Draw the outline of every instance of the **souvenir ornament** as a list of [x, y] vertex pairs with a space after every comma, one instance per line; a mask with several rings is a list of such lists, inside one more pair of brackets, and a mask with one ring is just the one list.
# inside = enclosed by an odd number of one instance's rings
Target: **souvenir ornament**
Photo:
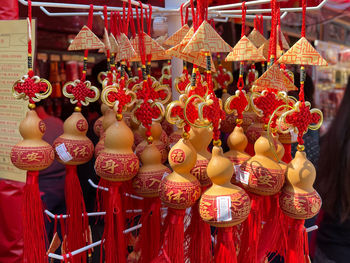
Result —
[[39, 171], [45, 169], [50, 166], [54, 158], [54, 153], [52, 147], [42, 139], [46, 129], [45, 124], [37, 115], [35, 109], [35, 103], [46, 98], [51, 94], [52, 88], [50, 83], [46, 80], [34, 75], [32, 64], [32, 50], [31, 33], [32, 25], [31, 21], [32, 17], [31, 12], [31, 1], [28, 0], [28, 73], [15, 82], [12, 89], [15, 98], [20, 99], [29, 100], [28, 109], [25, 119], [21, 121], [19, 128], [20, 134], [24, 139], [12, 147], [10, 155], [12, 163], [18, 168], [23, 170], [27, 170], [27, 177], [25, 186], [24, 186], [22, 215], [23, 221], [23, 240], [24, 244], [23, 251], [23, 260], [27, 262], [34, 262], [43, 263], [47, 262], [46, 247], [45, 243], [46, 237], [42, 203], [40, 196], [38, 181]]
[[[106, 132], [104, 148], [97, 157], [95, 164], [96, 173], [101, 177], [101, 184], [106, 185], [109, 189], [106, 202], [106, 209], [105, 228], [103, 236], [105, 240], [104, 246], [105, 248], [105, 259], [107, 263], [122, 262], [126, 262], [126, 241], [123, 233], [124, 227], [124, 212], [121, 199], [122, 191], [121, 187], [123, 182], [130, 180], [137, 174], [139, 167], [139, 161], [137, 157], [133, 152], [132, 148], [133, 144], [133, 134], [129, 127], [124, 123], [122, 112], [126, 109], [128, 104], [133, 104], [133, 99], [132, 92], [125, 89], [125, 73], [122, 67], [120, 85], [118, 88], [116, 84], [105, 88], [102, 92], [101, 98], [103, 102], [108, 105], [112, 105], [117, 117], [117, 121], [110, 125]], [[114, 140], [119, 137], [124, 140]]]
[[[214, 147], [212, 152], [212, 156], [207, 168], [207, 173], [213, 184], [208, 190], [204, 192], [200, 200], [199, 207], [199, 212], [202, 219], [211, 225], [218, 227], [217, 241], [214, 254], [214, 262], [237, 262], [235, 245], [232, 239], [233, 235], [233, 226], [240, 223], [245, 220], [249, 213], [250, 207], [250, 203], [248, 195], [242, 189], [229, 183], [233, 172], [233, 166], [229, 159], [225, 158], [222, 151], [220, 137], [220, 131], [219, 129], [221, 120], [225, 118], [225, 114], [222, 108], [221, 100], [216, 97], [213, 90], [213, 86], [210, 69], [210, 53], [206, 51], [207, 65], [207, 80], [209, 93], [203, 101], [198, 104], [197, 108], [199, 121], [213, 130], [213, 141]], [[218, 200], [224, 200], [225, 204]]]
[[[72, 43], [74, 49], [70, 48], [68, 50], [74, 50], [85, 49], [84, 58], [84, 62], [82, 78], [74, 81], [68, 82], [63, 86], [63, 93], [65, 97], [69, 98], [71, 103], [76, 105], [74, 112], [64, 123], [64, 133], [55, 140], [53, 144], [55, 151], [55, 156], [58, 161], [66, 165], [65, 197], [68, 217], [67, 220], [67, 237], [65, 246], [67, 251], [73, 251], [86, 245], [88, 227], [87, 222], [83, 215], [86, 213], [84, 200], [79, 180], [77, 176], [77, 165], [83, 164], [89, 161], [93, 155], [94, 147], [91, 141], [86, 136], [88, 128], [88, 122], [81, 113], [81, 106], [87, 106], [91, 102], [96, 101], [99, 97], [99, 90], [95, 87], [91, 85], [90, 81], [86, 81], [87, 59], [89, 49], [96, 48], [97, 42], [89, 42], [89, 38], [96, 39], [96, 37], [91, 30], [92, 26], [92, 20], [93, 6], [90, 4], [90, 9], [88, 27], [84, 26]], [[76, 260], [86, 260], [86, 255], [82, 253], [75, 256]], [[80, 48], [78, 45], [80, 42]], [[104, 46], [101, 42], [102, 47]]]
[[188, 25], [188, 7], [186, 8], [186, 12], [185, 19], [184, 21], [183, 14], [183, 5], [185, 4], [182, 4], [180, 8], [181, 20], [182, 27], [178, 30], [171, 36], [164, 41], [164, 45], [170, 46], [174, 46], [180, 43], [183, 39], [190, 29]]

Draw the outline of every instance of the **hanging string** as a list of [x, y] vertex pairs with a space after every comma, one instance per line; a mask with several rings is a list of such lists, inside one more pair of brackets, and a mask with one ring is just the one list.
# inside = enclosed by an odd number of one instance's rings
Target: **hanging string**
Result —
[[259, 26], [259, 22], [260, 22], [257, 14], [254, 20], [254, 29], [258, 30]]
[[[304, 102], [304, 88], [305, 74], [305, 70], [304, 65], [301, 65], [300, 70], [300, 88], [299, 97], [299, 101]], [[302, 0], [302, 22], [301, 37], [305, 37], [305, 33], [306, 15], [306, 0]]]
[[[104, 12], [103, 10], [104, 16], [104, 21], [105, 27], [107, 34], [107, 38], [108, 36], [108, 20], [107, 7], [108, 6], [104, 5]], [[107, 62], [107, 66], [109, 73], [110, 71], [110, 49], [108, 49], [110, 48], [106, 49]]]
[[184, 26], [184, 22], [185, 22], [183, 18], [183, 8], [184, 4], [185, 3], [181, 4], [180, 8], [181, 22], [181, 26]]
[[306, 0], [302, 0], [302, 24], [301, 33], [301, 37], [305, 37], [305, 32], [306, 16]]
[[130, 27], [132, 35], [133, 39], [134, 38], [136, 37], [136, 33], [134, 21], [133, 16], [133, 11], [131, 8], [131, 17], [132, 19], [130, 21]]
[[191, 6], [192, 19], [193, 23], [193, 29], [196, 30], [197, 28], [197, 19], [195, 10], [193, 0], [190, 0]]
[[261, 34], [264, 34], [264, 30], [263, 19], [263, 15], [260, 15], [260, 23], [259, 21], [260, 26], [259, 30]]
[[130, 2], [128, 9], [127, 18], [125, 25], [125, 30], [124, 32], [126, 36], [128, 33], [129, 26], [131, 13], [132, 11], [132, 7]]
[[[84, 53], [83, 68], [82, 76], [81, 80], [84, 81], [86, 80], [87, 66], [87, 61], [89, 49], [85, 49]], [[93, 14], [93, 6], [91, 3], [89, 11], [88, 21], [87, 25], [90, 30], [92, 30]]]
[[27, 21], [28, 25], [28, 61], [27, 59], [28, 67], [28, 73], [29, 77], [33, 77], [34, 73], [33, 71], [32, 54], [32, 38], [31, 34], [32, 24], [32, 4], [31, 0], [28, 0], [28, 17]]
[[242, 25], [241, 34], [241, 38], [245, 36], [245, 29], [246, 13], [246, 9], [245, 2], [246, 1], [242, 2]]

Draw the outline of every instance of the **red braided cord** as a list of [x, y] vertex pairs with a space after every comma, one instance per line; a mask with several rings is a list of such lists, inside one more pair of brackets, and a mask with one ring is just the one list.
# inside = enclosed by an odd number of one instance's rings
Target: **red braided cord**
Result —
[[184, 4], [185, 3], [181, 4], [180, 8], [181, 22], [181, 26], [184, 26], [183, 12], [183, 8]]
[[261, 34], [265, 33], [264, 32], [263, 19], [263, 15], [260, 15], [260, 29], [259, 29]]
[[305, 37], [305, 32], [306, 16], [306, 0], [302, 0], [302, 22], [301, 37]]
[[281, 28], [280, 15], [280, 4], [278, 1], [277, 6], [277, 17], [278, 31], [277, 31], [279, 43], [277, 44], [279, 45], [281, 50], [283, 50], [282, 34]]
[[130, 4], [131, 2], [129, 1], [129, 8], [131, 9], [131, 17], [130, 24], [131, 32], [134, 39], [136, 37], [136, 33], [134, 21], [133, 16], [133, 10], [134, 9], [130, 8], [131, 4]]
[[[32, 27], [32, 4], [31, 0], [28, 0], [28, 11], [29, 25], [30, 30]], [[32, 53], [32, 45], [31, 36], [29, 36], [28, 43], [28, 55], [31, 55]]]
[[257, 23], [258, 24], [259, 23], [258, 16], [257, 14], [254, 20], [254, 29], [257, 29], [258, 27]]
[[[149, 13], [147, 16], [147, 10], [145, 10], [146, 20], [148, 20], [148, 26], [147, 24], [148, 28], [147, 28], [148, 30], [148, 35], [152, 34], [151, 33], [151, 29], [152, 25], [151, 20], [152, 22], [152, 5], [149, 4], [148, 7], [149, 5]], [[150, 62], [152, 58], [152, 53], [148, 54], [147, 55], [147, 60], [150, 64]], [[149, 80], [150, 81], [151, 81], [150, 77]]]
[[192, 15], [193, 25], [194, 30], [198, 29], [197, 28], [197, 21], [196, 12], [195, 12], [193, 0], [190, 0], [191, 6], [191, 11]]
[[[105, 4], [104, 8], [104, 12], [103, 10], [104, 16], [104, 20], [105, 28], [107, 32], [108, 35], [108, 16], [107, 11], [107, 7]], [[108, 48], [106, 51], [107, 54], [107, 58], [109, 61], [110, 57], [110, 51]]]
[[[128, 33], [128, 29], [130, 21], [131, 14], [132, 13], [132, 9], [131, 2], [129, 2], [127, 17], [127, 19], [125, 27], [125, 32], [124, 32], [126, 36]], [[133, 18], [131, 19], [132, 21], [133, 19]]]
[[124, 34], [126, 31], [126, 16], [125, 12], [126, 4], [127, 3], [123, 2], [123, 11], [122, 15], [123, 29]]
[[245, 36], [245, 28], [246, 14], [246, 10], [245, 1], [243, 1], [242, 4], [242, 25], [241, 34], [241, 38]]

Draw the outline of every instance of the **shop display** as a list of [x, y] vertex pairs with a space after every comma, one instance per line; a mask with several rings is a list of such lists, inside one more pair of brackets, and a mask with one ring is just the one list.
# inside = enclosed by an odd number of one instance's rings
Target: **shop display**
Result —
[[[80, 74], [75, 72], [76, 80], [68, 79], [63, 71], [77, 71], [79, 64], [50, 62], [50, 82], [35, 75], [32, 68], [31, 39], [31, 1], [28, 1], [28, 73], [14, 84], [13, 93], [16, 98], [29, 100], [29, 111], [19, 127], [23, 140], [12, 148], [11, 160], [16, 167], [27, 171], [23, 210], [24, 234], [24, 259], [28, 262], [46, 262], [48, 257], [67, 262], [92, 262], [92, 254], [99, 250], [100, 262], [113, 263], [181, 263], [185, 262], [222, 263], [254, 263], [269, 262], [272, 254], [277, 254], [289, 263], [309, 263], [305, 220], [319, 213], [322, 202], [313, 185], [316, 175], [315, 168], [306, 156], [303, 138], [308, 129], [315, 130], [321, 127], [323, 114], [304, 99], [305, 65], [326, 67], [327, 63], [305, 37], [306, 0], [302, 1], [303, 20], [301, 38], [290, 48], [281, 26], [280, 2], [271, 0], [271, 23], [269, 40], [265, 38], [263, 16], [255, 15], [253, 30], [247, 36], [247, 3], [239, 4], [242, 25], [240, 38], [232, 48], [222, 37], [211, 16], [213, 11], [204, 0], [190, 1], [180, 6], [181, 25], [171, 36], [163, 35], [156, 39], [152, 39], [154, 12], [159, 13], [159, 8], [128, 0], [118, 9], [90, 5], [87, 23], [70, 43], [68, 50], [85, 50]], [[38, 171], [48, 167], [55, 158], [66, 166], [66, 214], [58, 217], [63, 240], [57, 234], [58, 215], [53, 215], [55, 222], [55, 238], [49, 242], [51, 248], [46, 251], [44, 220], [38, 184]], [[35, 103], [50, 96], [57, 101], [50, 113], [68, 117], [64, 120], [64, 133], [55, 140], [52, 147], [41, 139], [46, 128], [35, 112]], [[89, 183], [97, 189], [97, 211], [86, 211], [82, 188], [77, 173], [77, 166], [91, 161], [99, 178], [99, 184]], [[96, 85], [89, 81], [88, 53], [92, 49], [97, 49], [107, 62], [105, 69], [99, 69]], [[94, 9], [103, 11], [103, 40], [92, 32]], [[104, 224], [100, 241], [92, 242], [89, 218], [99, 216], [96, 222]], [[288, 64], [300, 65], [300, 88], [298, 101], [287, 93], [298, 90], [294, 84], [294, 75], [288, 68]], [[224, 60], [239, 65], [237, 78], [220, 62]], [[101, 97], [96, 111], [101, 111], [102, 115], [83, 112]], [[297, 154], [292, 158], [290, 145], [298, 141]], [[158, 18], [155, 24], [165, 23], [169, 20]], [[69, 103], [75, 105], [73, 113], [68, 112]], [[92, 132], [96, 138], [94, 147], [91, 137]], [[61, 246], [61, 256], [54, 251]]]

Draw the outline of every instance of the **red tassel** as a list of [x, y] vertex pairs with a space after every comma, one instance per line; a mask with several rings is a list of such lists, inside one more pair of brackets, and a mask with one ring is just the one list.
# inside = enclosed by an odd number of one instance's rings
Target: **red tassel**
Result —
[[217, 243], [215, 248], [214, 259], [215, 263], [237, 263], [237, 259], [236, 250], [233, 238], [234, 235], [233, 231], [233, 227], [226, 227], [228, 228], [219, 227], [217, 231]]
[[292, 159], [291, 150], [291, 144], [283, 144], [284, 150], [285, 148], [285, 153], [282, 159], [282, 161], [288, 164]]
[[309, 262], [305, 260], [307, 259], [309, 255], [308, 256], [307, 234], [304, 225], [304, 220], [296, 219], [291, 219], [290, 217], [289, 221], [289, 225], [288, 246], [286, 253], [286, 262], [289, 263], [300, 263]]
[[263, 198], [263, 222], [264, 222], [259, 241], [258, 250], [258, 262], [262, 262], [270, 253], [274, 253], [278, 254], [283, 257], [285, 253], [286, 236], [284, 232], [284, 224], [285, 218], [283, 213], [279, 205], [279, 194], [271, 196], [267, 196]]
[[42, 201], [40, 197], [40, 194], [38, 182], [39, 171], [27, 171], [27, 181], [24, 187], [23, 204], [22, 210], [23, 216], [23, 229], [24, 249], [23, 254], [24, 260], [22, 261], [29, 263], [35, 262], [36, 263], [45, 263], [48, 261], [46, 253], [46, 247], [45, 243], [46, 239], [46, 234], [43, 213]]
[[242, 224], [243, 228], [241, 238], [240, 236], [241, 244], [240, 249], [238, 257], [238, 262], [243, 263], [253, 263], [257, 262], [258, 245], [261, 234], [262, 228], [262, 224], [263, 206], [262, 197], [250, 193], [251, 205], [251, 209], [250, 213], [248, 217]]
[[123, 211], [120, 189], [122, 182], [108, 182], [107, 184], [109, 189], [108, 193], [108, 197], [106, 210], [104, 234], [103, 235], [105, 251], [105, 263], [126, 263], [126, 243], [123, 231], [124, 231], [124, 209]]
[[254, 143], [251, 143], [249, 141], [245, 150], [245, 152], [249, 154], [250, 156], [254, 156], [255, 154], [254, 147]]
[[[186, 211], [187, 210], [168, 208], [168, 214], [165, 220], [165, 227], [163, 239], [163, 257], [168, 261], [172, 263], [184, 263], [184, 219]], [[155, 262], [158, 262], [157, 259]], [[165, 261], [158, 261], [163, 262]]]
[[[66, 165], [65, 193], [66, 205], [67, 213], [69, 216], [67, 219], [67, 247], [68, 251], [73, 251], [85, 246], [86, 244], [87, 223], [83, 215], [86, 213], [85, 205], [81, 188], [79, 180], [77, 176], [77, 169], [76, 165]], [[72, 258], [72, 262], [86, 262], [86, 253], [80, 253]]]
[[144, 198], [144, 206], [143, 210], [145, 211], [141, 218], [142, 227], [138, 238], [138, 242], [136, 245], [136, 250], [140, 252], [140, 258], [139, 263], [148, 263], [157, 257], [161, 246], [161, 237], [160, 233], [161, 225], [161, 200], [157, 197], [155, 198]]
[[186, 262], [195, 262], [208, 263], [212, 262], [212, 257], [211, 234], [210, 225], [204, 222], [200, 216], [199, 211], [199, 202], [196, 203], [191, 209], [190, 219], [190, 223], [185, 232], [186, 248], [185, 252]]

